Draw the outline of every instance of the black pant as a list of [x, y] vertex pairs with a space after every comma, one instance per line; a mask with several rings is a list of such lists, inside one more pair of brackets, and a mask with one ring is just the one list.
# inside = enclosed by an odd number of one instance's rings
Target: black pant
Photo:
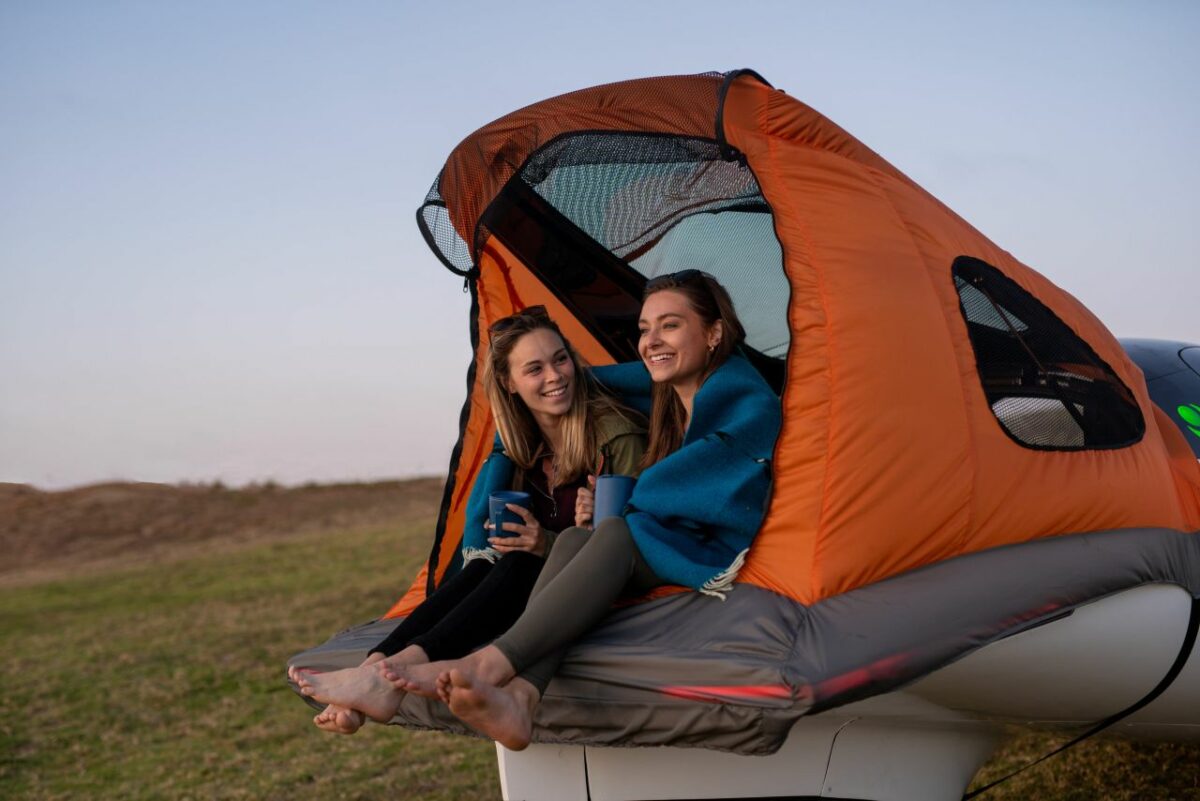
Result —
[[432, 661], [459, 658], [490, 642], [510, 627], [520, 617], [545, 562], [542, 558], [526, 552], [515, 552], [504, 555], [494, 564], [482, 558], [467, 562], [457, 574], [446, 580], [378, 645], [370, 651], [390, 656], [410, 645], [420, 646]]

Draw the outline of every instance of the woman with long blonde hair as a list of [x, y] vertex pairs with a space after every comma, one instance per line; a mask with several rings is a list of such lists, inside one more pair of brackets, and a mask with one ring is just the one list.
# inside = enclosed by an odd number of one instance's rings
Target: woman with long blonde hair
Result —
[[[385, 722], [394, 716], [404, 693], [382, 678], [383, 671], [461, 657], [507, 630], [522, 612], [559, 531], [584, 520], [576, 517], [577, 497], [602, 463], [607, 471], [631, 475], [638, 473], [645, 446], [645, 431], [638, 418], [604, 391], [541, 305], [495, 321], [489, 328], [490, 344], [482, 382], [495, 419], [499, 443], [481, 469], [468, 502], [462, 549], [463, 565], [371, 651], [361, 666], [319, 675], [293, 666], [288, 671], [303, 693], [329, 705], [313, 719], [318, 728], [337, 733], [354, 733], [367, 718]], [[503, 524], [504, 534], [489, 529], [486, 523], [489, 494], [506, 488], [528, 491], [531, 508], [508, 505], [523, 521]]]

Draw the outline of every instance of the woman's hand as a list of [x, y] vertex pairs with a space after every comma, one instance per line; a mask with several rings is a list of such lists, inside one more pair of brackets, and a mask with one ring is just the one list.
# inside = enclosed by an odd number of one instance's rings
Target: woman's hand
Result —
[[581, 527], [590, 528], [594, 512], [594, 492], [596, 477], [588, 475], [588, 486], [577, 491], [575, 515], [575, 525]]
[[494, 536], [489, 538], [488, 542], [496, 551], [502, 554], [518, 551], [526, 551], [538, 556], [545, 556], [546, 548], [546, 537], [541, 525], [527, 509], [514, 504], [506, 504], [507, 509], [519, 515], [524, 520], [523, 524], [507, 522], [501, 525], [504, 531], [511, 532], [511, 536], [500, 537]]

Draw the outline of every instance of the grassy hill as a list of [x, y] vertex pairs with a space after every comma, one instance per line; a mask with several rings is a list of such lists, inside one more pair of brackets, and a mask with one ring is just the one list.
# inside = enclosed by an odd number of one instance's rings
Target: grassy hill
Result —
[[[493, 747], [484, 741], [372, 725], [350, 738], [325, 735], [310, 726], [311, 710], [285, 688], [282, 666], [289, 655], [384, 610], [402, 593], [426, 555], [439, 491], [438, 481], [418, 481], [287, 489], [113, 485], [56, 493], [0, 485], [0, 541], [14, 557], [0, 573], [0, 649], [5, 689], [0, 695], [0, 798], [498, 799]], [[983, 798], [1079, 801], [1086, 799], [1200, 799], [1200, 747], [1096, 740], [1040, 766]], [[985, 768], [981, 780], [1047, 751], [1061, 737], [1020, 734]]]

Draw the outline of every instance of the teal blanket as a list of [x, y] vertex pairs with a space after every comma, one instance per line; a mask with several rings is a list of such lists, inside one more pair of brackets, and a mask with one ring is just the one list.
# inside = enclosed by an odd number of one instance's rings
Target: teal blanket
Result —
[[[695, 396], [692, 418], [680, 449], [642, 472], [626, 511], [626, 520], [646, 561], [662, 579], [721, 598], [728, 591], [764, 518], [771, 491], [771, 459], [781, 423], [780, 400], [747, 360], [735, 355], [708, 378]], [[595, 369], [596, 377], [624, 398], [633, 401], [649, 395], [649, 376], [640, 362]]]

